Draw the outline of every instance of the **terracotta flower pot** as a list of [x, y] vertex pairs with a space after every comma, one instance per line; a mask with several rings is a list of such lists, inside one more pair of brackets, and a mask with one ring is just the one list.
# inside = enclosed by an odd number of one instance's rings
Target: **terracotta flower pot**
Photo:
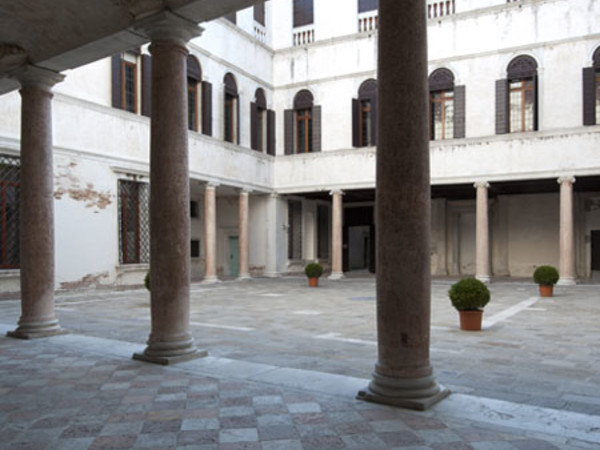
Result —
[[319, 278], [308, 278], [309, 287], [318, 287], [318, 284]]
[[553, 295], [553, 285], [541, 285], [540, 283], [539, 288], [539, 292], [541, 297], [552, 297]]
[[483, 310], [460, 310], [459, 313], [460, 322], [460, 326], [461, 330], [470, 331], [480, 331], [482, 326], [482, 318]]

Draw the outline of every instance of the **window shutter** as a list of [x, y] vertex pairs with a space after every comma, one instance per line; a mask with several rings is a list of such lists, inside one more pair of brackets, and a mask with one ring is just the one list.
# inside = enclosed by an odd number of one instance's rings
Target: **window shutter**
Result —
[[206, 81], [202, 81], [202, 122], [202, 133], [209, 136], [212, 136], [212, 84]]
[[141, 94], [142, 106], [142, 115], [149, 117], [151, 117], [151, 103], [152, 95], [151, 97], [152, 75], [152, 60], [150, 55], [142, 54], [142, 90]]
[[360, 103], [358, 99], [352, 99], [352, 147], [360, 147], [360, 134], [359, 125], [360, 121], [359, 117], [360, 113]]
[[533, 88], [534, 110], [534, 121], [533, 128], [536, 132], [539, 128], [539, 104], [538, 75], [534, 75], [533, 78]]
[[371, 116], [372, 138], [372, 143], [373, 145], [377, 145], [377, 97], [376, 92], [371, 98]]
[[505, 134], [509, 132], [508, 113], [508, 83], [507, 79], [496, 80], [496, 134]]
[[257, 104], [251, 101], [250, 106], [250, 128], [251, 134], [250, 138], [251, 144], [251, 149], [258, 150], [258, 134], [259, 130], [257, 130], [258, 124], [258, 111]]
[[312, 150], [314, 152], [321, 152], [321, 106], [312, 106], [312, 141], [313, 145]]
[[236, 128], [235, 143], [240, 146], [240, 118], [241, 120], [240, 113], [240, 100], [238, 95], [235, 100], [235, 104], [236, 124]]
[[595, 94], [595, 76], [596, 78], [595, 68], [590, 67], [588, 68], [584, 68], [582, 73], [583, 77], [583, 125], [596, 125], [595, 102], [596, 101]]
[[121, 64], [121, 54], [114, 54], [111, 59], [111, 67], [112, 89], [112, 107], [122, 109], [122, 87]]
[[465, 132], [465, 118], [466, 114], [465, 107], [465, 86], [464, 85], [460, 86], [454, 86], [454, 132], [453, 134], [454, 138], [464, 138], [466, 133]]
[[266, 115], [267, 113], [267, 153], [270, 155], [275, 156], [276, 152], [275, 145], [275, 112], [272, 110], [267, 110]]
[[284, 115], [284, 152], [287, 156], [294, 153], [294, 118], [295, 110], [285, 110]]

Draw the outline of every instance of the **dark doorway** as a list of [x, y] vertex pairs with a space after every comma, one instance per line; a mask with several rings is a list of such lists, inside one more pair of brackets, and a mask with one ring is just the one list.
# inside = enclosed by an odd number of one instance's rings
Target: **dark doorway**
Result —
[[375, 244], [374, 240], [375, 234], [374, 228], [373, 206], [367, 206], [365, 207], [349, 207], [344, 209], [343, 246], [343, 268], [344, 272], [355, 270], [365, 270], [374, 273], [375, 269]]
[[600, 271], [600, 230], [591, 230], [591, 271]]

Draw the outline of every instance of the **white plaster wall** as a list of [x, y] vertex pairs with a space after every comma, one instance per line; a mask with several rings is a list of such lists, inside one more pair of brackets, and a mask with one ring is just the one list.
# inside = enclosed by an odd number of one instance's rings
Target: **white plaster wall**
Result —
[[249, 271], [252, 276], [263, 276], [266, 270], [267, 258], [266, 254], [268, 242], [275, 239], [275, 237], [266, 233], [267, 227], [266, 220], [268, 216], [268, 195], [255, 195], [250, 192], [249, 199]]
[[[98, 61], [80, 67], [76, 69], [64, 72], [66, 76], [63, 82], [59, 83], [55, 86], [54, 91], [61, 94], [76, 97], [82, 100], [92, 102], [106, 106], [112, 106], [111, 63], [111, 58], [105, 58]], [[138, 63], [138, 72], [141, 72], [141, 65]]]

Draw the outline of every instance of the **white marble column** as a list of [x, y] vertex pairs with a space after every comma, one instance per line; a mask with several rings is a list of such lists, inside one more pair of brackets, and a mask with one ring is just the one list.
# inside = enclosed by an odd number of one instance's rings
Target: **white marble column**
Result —
[[573, 201], [573, 185], [575, 182], [575, 177], [571, 176], [564, 176], [557, 180], [560, 185], [560, 227], [559, 270], [560, 278], [557, 285], [576, 285], [575, 264], [574, 226]]
[[479, 280], [485, 283], [489, 283], [491, 279], [490, 265], [489, 226], [488, 199], [488, 192], [489, 184], [484, 181], [473, 184], [476, 189], [476, 273], [475, 277]]
[[150, 146], [150, 195], [151, 265], [151, 331], [146, 349], [141, 353], [134, 354], [134, 359], [161, 364], [169, 364], [206, 355], [197, 349], [189, 329], [190, 309], [190, 235], [187, 109], [187, 55], [186, 42], [201, 33], [201, 29], [195, 24], [171, 13], [167, 12], [149, 18], [136, 25], [137, 29], [147, 35], [151, 39], [150, 51], [152, 55], [152, 108]]
[[435, 382], [429, 359], [431, 282], [430, 269], [430, 179], [428, 128], [427, 43], [427, 30], [425, 4], [422, 0], [379, 0], [378, 67], [378, 135], [376, 197], [377, 219], [377, 306], [378, 358], [372, 380], [366, 389], [358, 393], [358, 399], [416, 409], [425, 409], [448, 395], [448, 391]]
[[282, 223], [279, 216], [278, 211], [279, 195], [276, 193], [271, 193], [268, 198], [267, 215], [267, 220], [265, 232], [266, 234], [266, 264], [264, 277], [274, 278], [278, 277], [282, 274], [278, 270], [278, 253], [280, 249], [278, 245], [277, 246], [282, 227]]
[[343, 202], [342, 198], [344, 194], [342, 190], [335, 190], [330, 193], [332, 196], [332, 259], [331, 263], [332, 271], [328, 279], [335, 280], [339, 280], [344, 278], [343, 269]]
[[208, 183], [205, 188], [205, 198], [204, 202], [205, 212], [205, 277], [203, 281], [204, 284], [213, 284], [219, 282], [216, 271], [216, 255], [217, 251], [216, 232], [216, 189], [217, 185], [213, 183]]
[[239, 271], [238, 280], [247, 280], [251, 278], [249, 272], [249, 190], [241, 190], [239, 194]]
[[32, 66], [27, 66], [14, 74], [14, 78], [20, 82], [22, 103], [21, 112], [21, 138], [20, 201], [19, 208], [21, 313], [17, 329], [7, 334], [12, 337], [28, 339], [65, 333], [60, 327], [54, 311], [54, 285], [55, 279], [53, 171], [52, 109], [52, 86], [63, 80], [64, 76], [56, 72]]

